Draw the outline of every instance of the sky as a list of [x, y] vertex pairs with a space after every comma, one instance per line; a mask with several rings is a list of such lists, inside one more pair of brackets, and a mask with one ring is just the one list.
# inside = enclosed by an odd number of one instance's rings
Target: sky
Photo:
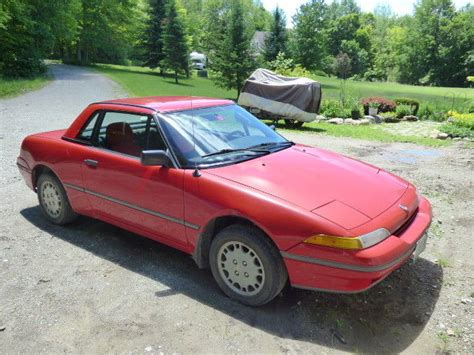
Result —
[[[377, 4], [389, 4], [393, 12], [398, 15], [402, 15], [411, 14], [416, 0], [398, 0], [394, 1], [380, 0], [356, 0], [356, 1], [361, 9], [366, 12], [372, 12]], [[300, 6], [309, 0], [261, 0], [265, 8], [270, 11], [274, 10], [277, 5], [284, 10], [287, 18], [288, 27], [292, 27], [291, 20], [292, 17]], [[473, 1], [471, 0], [453, 0], [453, 2], [457, 9]], [[331, 2], [331, 0], [327, 0], [327, 2]]]

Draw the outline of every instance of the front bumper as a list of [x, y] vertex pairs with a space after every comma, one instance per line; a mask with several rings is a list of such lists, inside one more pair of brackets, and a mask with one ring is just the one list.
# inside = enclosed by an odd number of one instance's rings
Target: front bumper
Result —
[[292, 286], [300, 288], [341, 293], [353, 293], [365, 291], [375, 285], [401, 266], [409, 259], [415, 250], [418, 241], [423, 237], [431, 222], [432, 217], [431, 206], [428, 200], [421, 197], [416, 215], [400, 234], [389, 237], [382, 242], [369, 248], [355, 251], [314, 246], [302, 243], [285, 252], [281, 252], [284, 259]]

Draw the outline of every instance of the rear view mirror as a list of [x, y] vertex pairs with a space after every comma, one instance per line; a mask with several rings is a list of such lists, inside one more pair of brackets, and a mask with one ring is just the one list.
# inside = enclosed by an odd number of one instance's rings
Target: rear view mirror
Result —
[[172, 167], [173, 165], [172, 161], [167, 151], [161, 150], [145, 150], [147, 151], [142, 151], [141, 156], [141, 161], [142, 165], [149, 166], [157, 166]]

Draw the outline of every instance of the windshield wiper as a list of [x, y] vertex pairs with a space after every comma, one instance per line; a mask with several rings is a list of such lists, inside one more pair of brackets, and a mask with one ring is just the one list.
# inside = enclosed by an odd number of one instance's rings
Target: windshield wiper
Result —
[[263, 143], [249, 147], [246, 149], [251, 149], [265, 147], [272, 147], [291, 146], [295, 144], [294, 142], [290, 141], [286, 141], [282, 142], [271, 142]]
[[201, 158], [205, 158], [207, 157], [219, 155], [236, 152], [241, 152], [246, 153], [244, 152], [251, 153], [263, 154], [267, 154], [271, 153], [267, 150], [254, 149], [254, 147], [249, 147], [251, 148], [243, 148], [237, 149], [227, 148], [211, 153], [202, 156]]

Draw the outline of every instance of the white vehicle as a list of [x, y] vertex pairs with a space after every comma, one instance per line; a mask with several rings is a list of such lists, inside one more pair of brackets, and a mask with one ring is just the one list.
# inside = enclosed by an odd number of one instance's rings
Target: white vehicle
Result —
[[196, 52], [194, 51], [190, 53], [190, 57], [191, 63], [193, 68], [198, 70], [202, 70], [206, 68], [207, 56], [202, 53]]

